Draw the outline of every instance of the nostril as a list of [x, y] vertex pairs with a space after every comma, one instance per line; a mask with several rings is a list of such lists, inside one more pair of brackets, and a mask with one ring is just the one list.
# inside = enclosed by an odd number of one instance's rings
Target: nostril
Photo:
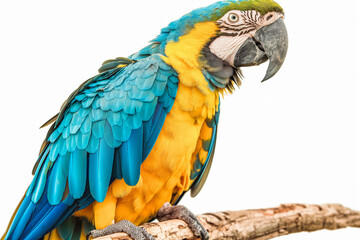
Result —
[[266, 20], [268, 21], [274, 16], [271, 14], [268, 16], [267, 16]]
[[256, 45], [261, 51], [265, 52], [264, 48], [263, 47], [260, 42], [258, 42], [254, 37], [252, 38]]

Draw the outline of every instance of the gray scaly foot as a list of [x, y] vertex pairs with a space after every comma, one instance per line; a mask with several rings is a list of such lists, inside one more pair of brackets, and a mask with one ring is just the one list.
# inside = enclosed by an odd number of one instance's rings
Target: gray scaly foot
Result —
[[173, 206], [169, 203], [165, 203], [160, 209], [157, 214], [157, 218], [159, 221], [163, 221], [175, 219], [179, 219], [184, 221], [184, 222], [188, 224], [189, 227], [193, 232], [196, 237], [200, 237], [203, 240], [207, 240], [209, 239], [209, 235], [208, 233], [193, 213], [188, 210], [185, 206], [179, 205]]
[[155, 240], [153, 236], [147, 232], [145, 228], [136, 226], [134, 224], [127, 220], [123, 220], [115, 224], [109, 226], [101, 230], [94, 230], [90, 231], [87, 235], [87, 239], [89, 239], [90, 235], [92, 238], [95, 238], [116, 233], [121, 232], [127, 233], [132, 239], [137, 240]]

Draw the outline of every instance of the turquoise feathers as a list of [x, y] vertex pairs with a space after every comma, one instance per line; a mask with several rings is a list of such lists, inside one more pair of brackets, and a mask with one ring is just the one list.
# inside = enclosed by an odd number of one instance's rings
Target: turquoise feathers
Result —
[[[131, 148], [135, 143], [136, 147], [143, 142], [142, 135], [135, 131], [152, 117], [157, 104], [161, 102], [166, 112], [170, 110], [176, 92], [177, 74], [169, 69], [159, 56], [155, 55], [124, 68], [109, 70], [115, 73], [108, 78], [103, 78], [110, 73], [101, 74], [93, 79], [86, 88], [75, 96], [62, 121], [48, 139], [51, 143], [48, 157], [44, 163], [38, 168], [36, 174], [40, 171], [40, 176], [35, 178], [26, 195], [32, 194], [34, 187], [40, 193], [32, 200], [36, 203], [41, 195], [44, 183], [42, 179], [46, 174], [47, 165], [57, 164], [55, 170], [50, 175], [50, 179], [55, 178], [51, 175], [58, 175], [58, 167], [67, 170], [67, 165], [70, 161], [68, 177], [64, 173], [59, 179], [64, 181], [60, 183], [59, 192], [53, 190], [49, 193], [49, 199], [53, 200], [52, 204], [56, 204], [61, 200], [64, 183], [68, 180], [70, 193], [75, 199], [80, 198], [84, 192], [86, 184], [87, 152], [89, 156], [89, 182], [92, 195], [97, 201], [103, 201], [110, 181], [114, 158], [112, 157], [116, 148]], [[124, 181], [131, 185], [135, 185], [139, 177], [140, 165], [145, 156], [135, 156], [139, 159], [137, 165], [126, 161], [131, 158], [122, 155], [132, 153], [136, 155], [139, 150], [134, 151], [121, 151], [121, 155]], [[131, 134], [139, 135], [128, 141]], [[171, 86], [167, 87], [169, 81]], [[97, 171], [96, 175], [93, 171]]]
[[[178, 82], [177, 73], [163, 61], [159, 55], [155, 54], [136, 61], [122, 58], [115, 60], [124, 66], [116, 68], [113, 61], [107, 62], [99, 75], [83, 83], [69, 98], [63, 106], [47, 138], [47, 142], [34, 168], [34, 178], [6, 235], [6, 239], [37, 239], [67, 219], [63, 224], [71, 220], [70, 216], [75, 211], [85, 208], [94, 201], [102, 202], [105, 198], [109, 185], [116, 179], [124, 179], [128, 185], [133, 186], [137, 184], [140, 176], [140, 166], [150, 152], [159, 134], [166, 117], [172, 106], [176, 95]], [[68, 231], [61, 233], [66, 235]]]

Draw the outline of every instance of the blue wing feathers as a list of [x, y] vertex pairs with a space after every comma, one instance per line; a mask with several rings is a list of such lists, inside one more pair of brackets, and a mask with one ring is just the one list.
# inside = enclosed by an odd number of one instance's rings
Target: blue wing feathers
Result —
[[75, 219], [71, 217], [72, 218], [67, 219], [61, 224], [58, 227], [58, 232], [61, 238], [64, 239], [71, 239], [74, 231], [73, 230], [76, 224], [76, 220]]
[[[115, 179], [124, 179], [127, 185], [133, 186], [137, 184], [140, 176], [140, 166], [152, 149], [164, 123], [167, 114], [170, 110], [175, 99], [178, 81], [176, 72], [157, 55], [153, 55], [118, 69], [111, 69], [85, 82], [73, 93], [62, 108], [48, 138], [49, 144], [43, 152], [36, 168], [35, 175], [9, 229], [6, 239], [39, 239], [70, 216], [75, 211], [86, 207], [94, 201], [102, 202], [105, 198], [110, 183]], [[67, 238], [66, 232], [59, 230], [59, 234]], [[150, 53], [154, 50], [151, 46], [146, 52]], [[93, 225], [89, 224], [87, 228], [91, 229]], [[69, 193], [64, 190], [68, 187]]]
[[96, 121], [92, 123], [92, 132], [97, 139], [98, 137], [98, 139], [103, 137], [104, 133], [105, 123], [105, 121]]
[[17, 212], [13, 221], [6, 235], [6, 238], [11, 235], [11, 234], [18, 225], [19, 221], [21, 220], [23, 216], [25, 216], [24, 214], [26, 210], [31, 202], [31, 197], [29, 196], [25, 196], [21, 203], [20, 207]]
[[100, 94], [96, 93], [92, 93], [95, 94], [96, 94], [96, 96], [92, 105], [92, 109], [99, 109], [100, 107], [100, 103], [101, 97], [100, 99]]
[[81, 230], [83, 230], [85, 234], [86, 233], [94, 229], [94, 226], [90, 223], [84, 218], [83, 219], [79, 219], [74, 217], [69, 217], [61, 224], [57, 227], [58, 233], [61, 238], [61, 239], [72, 240], [76, 240], [80, 239]]
[[32, 194], [33, 190], [36, 185], [37, 180], [39, 173], [42, 168], [44, 162], [47, 157], [49, 152], [51, 148], [51, 146], [48, 146], [44, 151], [41, 156], [38, 166], [35, 171], [34, 178], [32, 179], [34, 179], [30, 185], [26, 193], [26, 196], [30, 196]]
[[122, 175], [126, 183], [131, 186], [135, 186], [139, 180], [140, 174], [140, 166], [142, 162], [143, 158], [143, 148], [142, 150], [143, 142], [143, 127], [133, 130], [130, 137], [128, 141], [124, 142], [120, 147], [120, 153], [121, 163]]
[[126, 124], [129, 128], [134, 130], [135, 129], [139, 128], [142, 124], [142, 118], [141, 120], [139, 114], [135, 114], [137, 115], [127, 115], [126, 121], [125, 122], [125, 126]]
[[165, 91], [167, 82], [160, 81], [156, 81], [153, 86], [153, 91], [154, 91], [156, 95], [161, 96], [164, 92]]
[[58, 129], [56, 129], [51, 135], [49, 139], [50, 142], [55, 142], [59, 136], [60, 136], [62, 132]]
[[[81, 133], [84, 134], [89, 133], [91, 132], [91, 128], [92, 124], [90, 116], [88, 115], [82, 124], [81, 128], [80, 129]], [[49, 141], [52, 141], [53, 142], [50, 138]]]
[[81, 117], [80, 112], [75, 112], [73, 116], [73, 120], [71, 121], [70, 128], [70, 134], [76, 134], [77, 132], [80, 128], [86, 116], [87, 115], [83, 116], [82, 115]]
[[[87, 117], [91, 109], [90, 108], [90, 107], [86, 108], [80, 108], [78, 112], [80, 117], [83, 118]], [[80, 123], [82, 123], [84, 119], [82, 119]]]
[[23, 232], [23, 230], [24, 230], [36, 207], [36, 204], [31, 201], [30, 201], [26, 209], [21, 217], [17, 223], [15, 228], [13, 232], [12, 233], [12, 238], [15, 239], [19, 239], [19, 238]]
[[68, 126], [70, 123], [72, 119], [72, 114], [68, 113], [65, 117], [61, 125], [64, 126]]
[[87, 152], [84, 150], [80, 150], [76, 149], [75, 151], [71, 153], [70, 161], [69, 166], [69, 175], [68, 180], [70, 193], [73, 197], [73, 198], [77, 199], [82, 197], [85, 190], [86, 183], [87, 177]]
[[132, 99], [129, 97], [127, 98], [126, 99], [124, 105], [124, 113], [130, 115], [132, 115], [141, 110], [143, 103], [140, 101]]
[[145, 124], [144, 127], [146, 126], [147, 131], [146, 132], [144, 142], [144, 150], [143, 157], [144, 155], [143, 161], [147, 157], [151, 150], [154, 145], [158, 135], [160, 132], [166, 117], [166, 111], [162, 106], [161, 104], [158, 104], [151, 122], [150, 121]]
[[86, 151], [89, 153], [93, 153], [97, 150], [99, 143], [99, 139], [94, 136], [94, 134], [91, 134], [88, 145], [86, 148]]
[[120, 148], [116, 148], [114, 154], [113, 171], [113, 173], [112, 174], [114, 179], [121, 179], [123, 178], [122, 174], [121, 163]]
[[123, 124], [123, 126], [112, 125], [112, 126], [114, 137], [116, 140], [121, 141], [124, 139], [128, 139], [130, 137], [131, 131], [131, 130], [127, 125]]
[[37, 203], [42, 195], [45, 188], [47, 176], [48, 171], [52, 164], [48, 157], [47, 159], [39, 174], [39, 178], [37, 180], [37, 184], [32, 195], [32, 202]]
[[109, 111], [107, 115], [107, 120], [110, 124], [112, 126], [116, 125], [120, 126], [122, 125], [122, 121], [121, 114], [122, 113], [118, 112]]
[[158, 97], [154, 98], [152, 102], [147, 102], [143, 103], [143, 106], [141, 110], [138, 114], [139, 114], [141, 119], [145, 122], [149, 120], [153, 117], [154, 112], [154, 108], [155, 110], [157, 104], [159, 104], [158, 101]]
[[23, 239], [42, 239], [40, 238], [44, 235], [44, 231], [46, 233], [52, 230], [53, 226], [56, 226], [62, 218], [68, 217], [72, 211], [70, 211], [75, 209], [75, 206], [69, 206], [63, 203], [61, 203], [55, 206], [51, 206], [49, 210], [43, 218], [39, 219], [40, 220], [35, 219], [31, 222], [35, 222], [38, 223], [36, 226], [30, 229], [25, 229], [25, 230], [22, 235]]
[[[83, 150], [87, 148], [85, 147], [87, 147], [91, 136], [91, 132], [87, 132], [89, 133], [84, 133], [75, 135], [76, 147], [77, 145], [78, 149]], [[59, 152], [60, 154], [62, 153], [60, 152]]]
[[108, 121], [105, 121], [104, 132], [104, 138], [107, 144], [110, 148], [115, 148], [118, 143], [114, 137], [112, 128]]
[[212, 137], [211, 139], [203, 141], [202, 142], [202, 147], [205, 151], [209, 152], [212, 142]]
[[110, 181], [112, 171], [114, 155], [114, 148], [109, 147], [105, 140], [101, 138], [98, 150], [94, 153], [89, 154], [89, 180], [90, 190], [92, 195], [97, 202], [102, 202], [105, 198]]
[[93, 108], [90, 113], [91, 120], [94, 122], [101, 120], [103, 120], [106, 115], [105, 114], [102, 109], [98, 108], [95, 109]]
[[44, 194], [36, 205], [36, 207], [29, 220], [22, 234], [23, 235], [28, 233], [38, 225], [40, 224], [41, 220], [46, 218], [46, 217], [49, 213], [54, 207], [54, 205], [50, 205], [47, 200], [46, 197], [46, 195]]
[[66, 140], [66, 147], [69, 153], [70, 152], [74, 152], [76, 148], [76, 142], [75, 135], [72, 134], [68, 136]]
[[68, 126], [63, 128], [65, 129], [62, 131], [62, 136], [65, 140], [66, 139], [70, 136], [70, 129]]
[[59, 204], [63, 196], [64, 191], [65, 191], [67, 179], [69, 171], [70, 153], [65, 154], [67, 155], [61, 156], [59, 155], [57, 160], [56, 161], [50, 174], [48, 181], [49, 181], [49, 185], [47, 194], [48, 200], [50, 204], [55, 205]]
[[58, 145], [58, 153], [63, 156], [68, 153], [68, 148], [67, 150], [66, 142], [63, 140], [59, 140]]
[[70, 112], [75, 113], [79, 111], [77, 110], [79, 110], [81, 106], [81, 102], [75, 102], [74, 105], [73, 103], [69, 109]]
[[96, 97], [86, 97], [88, 98], [84, 101], [82, 101], [82, 107], [85, 109], [89, 108], [93, 102], [95, 98]]
[[201, 189], [206, 179], [209, 172], [214, 154], [214, 149], [216, 144], [217, 130], [218, 123], [219, 119], [220, 110], [220, 106], [219, 104], [219, 109], [216, 111], [215, 115], [212, 119], [208, 119], [206, 122], [207, 126], [212, 129], [212, 135], [210, 139], [211, 140], [205, 140], [202, 142], [202, 146], [204, 150], [208, 152], [206, 159], [203, 165], [199, 166], [200, 160], [199, 162], [198, 155], [195, 162], [195, 166], [193, 166], [192, 177], [192, 179], [196, 179], [193, 183], [191, 187], [191, 196], [193, 197], [197, 195]]

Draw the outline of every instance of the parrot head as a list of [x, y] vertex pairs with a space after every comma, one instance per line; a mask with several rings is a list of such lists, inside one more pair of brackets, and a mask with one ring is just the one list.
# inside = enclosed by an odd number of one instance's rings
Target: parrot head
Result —
[[213, 18], [218, 26], [219, 30], [216, 36], [208, 45], [209, 51], [216, 56], [235, 68], [258, 65], [263, 63], [269, 60], [269, 65], [263, 81], [268, 80], [276, 74], [284, 62], [288, 46], [288, 40], [287, 31], [284, 22], [284, 13], [282, 9], [278, 4], [271, 0], [250, 0], [246, 1], [227, 1], [228, 5], [220, 9], [219, 13], [214, 13]]
[[[198, 58], [203, 74], [208, 82], [215, 88], [233, 90], [233, 84], [239, 84], [241, 75], [240, 68], [257, 65], [261, 64], [269, 60], [269, 65], [263, 81], [271, 78], [277, 73], [284, 62], [288, 46], [288, 40], [287, 31], [284, 22], [284, 13], [282, 7], [272, 0], [224, 0], [213, 4], [207, 7], [196, 9], [180, 18], [180, 19], [170, 23], [166, 28], [163, 28], [160, 35], [152, 41], [156, 46], [152, 45], [151, 50], [141, 51], [139, 53], [158, 50], [166, 55], [178, 55], [182, 54], [184, 59], [189, 56], [195, 49], [199, 50], [194, 55], [199, 54]], [[176, 53], [171, 53], [169, 45], [180, 42], [185, 44], [177, 44]], [[192, 62], [188, 58], [182, 62]]]

